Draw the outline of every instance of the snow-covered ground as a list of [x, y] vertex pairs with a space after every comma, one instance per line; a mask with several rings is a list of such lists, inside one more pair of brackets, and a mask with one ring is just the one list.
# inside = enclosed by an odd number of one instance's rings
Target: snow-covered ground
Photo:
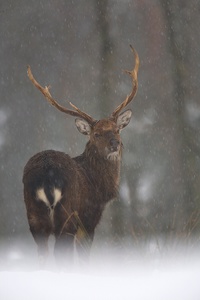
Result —
[[0, 272], [0, 299], [5, 300], [20, 299], [18, 300], [55, 299], [80, 299], [95, 300], [99, 299], [104, 300], [108, 299], [119, 300], [133, 299], [142, 300], [148, 299], [157, 300], [200, 300], [200, 262], [194, 262], [187, 265], [183, 260], [183, 264], [178, 264], [163, 265], [162, 268], [152, 269], [143, 265], [137, 265], [134, 270], [123, 271], [115, 267], [113, 271], [111, 265], [106, 268], [104, 272], [96, 270], [83, 273], [77, 272], [67, 273], [61, 273], [49, 271], [4, 271]]
[[1, 256], [0, 275], [0, 300], [38, 300], [65, 299], [110, 300], [134, 300], [166, 300], [200, 300], [200, 256], [197, 249], [189, 253], [182, 252], [172, 253], [168, 255], [147, 255], [142, 251], [132, 256], [127, 254], [112, 254], [112, 250], [107, 256], [104, 252], [93, 255], [90, 266], [86, 269], [82, 270], [78, 267], [70, 272], [59, 272], [51, 261], [45, 270], [39, 270], [37, 263], [37, 258], [34, 251], [30, 249], [30, 256], [32, 256], [32, 264], [29, 259], [24, 259], [23, 254], [18, 249], [12, 249], [4, 255], [5, 263]]
[[104, 300], [108, 299], [119, 300], [133, 299], [142, 300], [148, 299], [157, 300], [200, 300], [200, 282], [199, 284], [200, 273], [199, 268], [200, 264], [190, 266], [166, 266], [162, 269], [152, 270], [146, 270], [137, 266], [137, 268], [131, 272], [124, 273], [119, 270], [115, 269], [115, 272], [97, 273], [99, 272], [91, 273], [56, 273], [48, 271], [20, 272], [7, 272], [5, 271], [0, 273], [0, 300], [6, 300], [17, 299], [21, 300], [52, 299], [71, 299]]

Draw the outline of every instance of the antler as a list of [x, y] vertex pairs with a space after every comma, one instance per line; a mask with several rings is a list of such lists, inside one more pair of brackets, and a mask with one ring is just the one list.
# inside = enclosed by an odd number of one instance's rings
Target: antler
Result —
[[131, 92], [126, 98], [114, 111], [111, 116], [111, 118], [116, 119], [122, 109], [126, 107], [132, 100], [136, 94], [137, 92], [138, 86], [138, 82], [137, 77], [139, 66], [139, 57], [135, 49], [130, 45], [132, 51], [133, 51], [135, 58], [135, 66], [133, 70], [132, 71], [128, 71], [126, 70], [124, 71], [132, 77], [132, 79], [133, 87]]
[[96, 120], [94, 119], [89, 115], [79, 109], [73, 104], [70, 101], [69, 103], [73, 108], [75, 110], [71, 110], [66, 108], [62, 106], [54, 99], [52, 97], [49, 91], [50, 86], [48, 86], [42, 87], [35, 79], [32, 74], [30, 66], [28, 66], [27, 69], [27, 73], [29, 78], [35, 87], [40, 90], [40, 92], [44, 95], [48, 102], [62, 112], [63, 112], [72, 116], [79, 117], [87, 121], [90, 125], [94, 125], [96, 122]]

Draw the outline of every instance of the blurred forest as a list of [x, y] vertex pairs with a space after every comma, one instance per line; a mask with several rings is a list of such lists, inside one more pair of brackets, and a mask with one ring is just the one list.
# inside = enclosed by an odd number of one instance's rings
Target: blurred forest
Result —
[[81, 154], [87, 141], [75, 128], [74, 119], [59, 112], [48, 104], [28, 79], [26, 71], [27, 65], [31, 65], [33, 74], [42, 85], [51, 85], [51, 93], [62, 105], [67, 106], [69, 100], [95, 118], [107, 117], [131, 90], [130, 77], [123, 73], [123, 69], [131, 69], [133, 65], [133, 57], [128, 44], [134, 45], [140, 57], [139, 82], [139, 89], [136, 97], [129, 107], [134, 111], [132, 121], [122, 134], [124, 148], [119, 199], [112, 202], [107, 208], [96, 232], [95, 242], [110, 245], [129, 243], [136, 245], [158, 237], [168, 241], [172, 239], [188, 241], [191, 236], [198, 243], [200, 231], [200, 69], [200, 0], [98, 0], [66, 1], [0, 0], [0, 59], [1, 63], [0, 74], [0, 158], [1, 162], [0, 185], [0, 248], [6, 240], [24, 238], [30, 243], [34, 244], [28, 226], [23, 198], [22, 174], [25, 163], [35, 153], [45, 149], [55, 149], [64, 151], [73, 156]]

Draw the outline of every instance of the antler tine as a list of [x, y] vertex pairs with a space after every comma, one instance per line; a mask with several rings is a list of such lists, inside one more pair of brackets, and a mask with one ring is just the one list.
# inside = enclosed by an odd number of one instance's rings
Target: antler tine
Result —
[[139, 57], [135, 49], [130, 45], [132, 51], [133, 51], [135, 58], [135, 66], [133, 70], [131, 71], [129, 71], [125, 70], [126, 73], [130, 75], [132, 79], [133, 87], [131, 92], [126, 98], [114, 111], [110, 117], [116, 119], [122, 109], [126, 107], [132, 100], [136, 94], [137, 93], [138, 85], [138, 81], [137, 77], [139, 66]]
[[83, 112], [70, 102], [70, 104], [75, 110], [76, 111], [68, 109], [62, 106], [54, 99], [52, 97], [49, 91], [50, 86], [46, 87], [48, 86], [43, 87], [36, 81], [31, 71], [31, 69], [29, 65], [27, 68], [27, 73], [29, 78], [35, 87], [40, 90], [40, 91], [51, 105], [52, 105], [62, 112], [72, 116], [79, 117], [86, 120], [90, 125], [92, 125], [96, 123], [96, 120], [94, 119], [89, 115]]
[[82, 111], [72, 103], [70, 101], [69, 103], [73, 109], [75, 109], [78, 114], [80, 114], [81, 117], [89, 122], [89, 123], [94, 124], [98, 121], [94, 119], [89, 115]]

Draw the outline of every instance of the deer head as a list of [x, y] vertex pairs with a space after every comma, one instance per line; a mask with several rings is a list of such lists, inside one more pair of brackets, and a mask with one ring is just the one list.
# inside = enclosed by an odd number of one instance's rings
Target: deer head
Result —
[[137, 53], [134, 48], [130, 45], [131, 49], [134, 54], [135, 58], [135, 65], [132, 71], [124, 71], [131, 76], [132, 80], [132, 89], [130, 94], [126, 98], [113, 112], [109, 117], [105, 119], [97, 120], [93, 118], [89, 115], [82, 111], [69, 101], [69, 103], [73, 109], [73, 110], [66, 108], [62, 106], [54, 99], [52, 97], [49, 91], [49, 86], [42, 87], [35, 79], [32, 74], [31, 70], [29, 65], [27, 71], [29, 79], [31, 80], [35, 87], [39, 89], [45, 97], [50, 104], [54, 106], [63, 113], [76, 117], [75, 122], [77, 129], [78, 127], [79, 132], [89, 137], [89, 143], [97, 150], [95, 150], [98, 154], [106, 159], [113, 160], [117, 160], [120, 158], [122, 142], [121, 144], [120, 131], [128, 125], [130, 121], [133, 112], [129, 109], [121, 113], [121, 112], [132, 100], [136, 94], [138, 87], [138, 82], [137, 77], [139, 66], [139, 57]]

